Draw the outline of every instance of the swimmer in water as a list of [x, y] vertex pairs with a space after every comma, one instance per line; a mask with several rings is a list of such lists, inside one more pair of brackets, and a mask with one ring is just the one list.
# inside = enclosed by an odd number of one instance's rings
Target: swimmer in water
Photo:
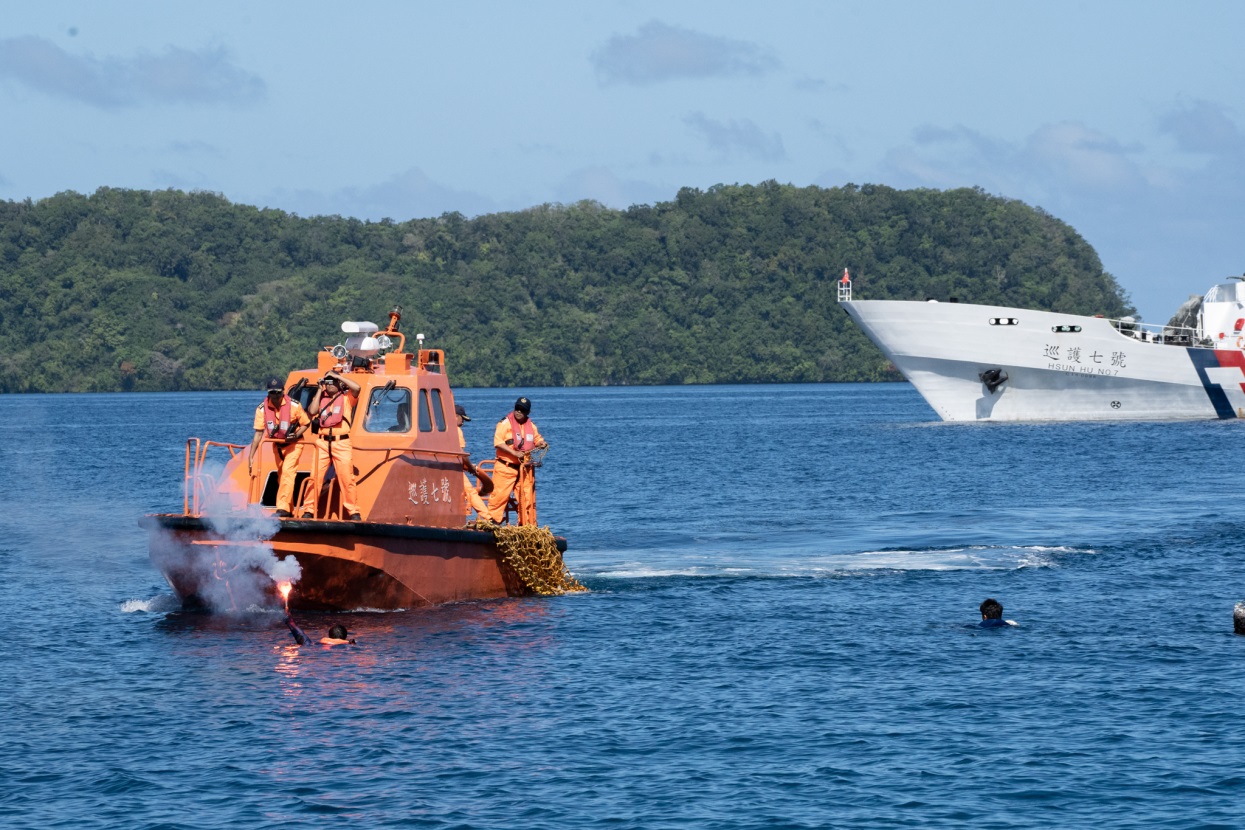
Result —
[[349, 638], [347, 630], [343, 625], [338, 624], [331, 627], [328, 632], [328, 636], [321, 638], [320, 643], [326, 645], [356, 644], [355, 639]]
[[992, 628], [1018, 625], [1014, 622], [1002, 619], [1003, 607], [996, 599], [988, 598], [980, 604], [981, 621], [977, 626], [981, 628]]

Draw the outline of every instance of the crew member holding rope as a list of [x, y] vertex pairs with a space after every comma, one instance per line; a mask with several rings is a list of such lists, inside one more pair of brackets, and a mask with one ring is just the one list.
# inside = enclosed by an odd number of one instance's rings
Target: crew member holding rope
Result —
[[496, 455], [493, 478], [494, 488], [488, 503], [489, 519], [498, 524], [504, 518], [510, 495], [515, 493], [518, 510], [518, 524], [535, 524], [535, 486], [530, 454], [533, 449], [546, 449], [548, 445], [540, 434], [534, 422], [530, 420], [531, 402], [524, 396], [516, 400], [513, 411], [498, 423], [495, 430], [494, 444]]
[[311, 417], [319, 419], [316, 440], [316, 462], [313, 483], [308, 496], [311, 502], [303, 504], [303, 518], [313, 518], [330, 464], [340, 485], [342, 514], [351, 520], [361, 520], [357, 502], [350, 435], [353, 412], [361, 389], [359, 384], [331, 370], [321, 380], [308, 410]]
[[[482, 483], [488, 480], [471, 462], [468, 454], [463, 461], [464, 469], [463, 480], [467, 511], [475, 510], [478, 518], [483, 519], [488, 517], [488, 507], [481, 496], [480, 491], [468, 476], [468, 472], [473, 473]], [[455, 410], [459, 443], [461, 450], [466, 451], [466, 442], [462, 424], [471, 420], [463, 406], [455, 403]]]
[[256, 410], [254, 420], [254, 437], [249, 449], [247, 462], [249, 475], [255, 477], [254, 460], [264, 439], [270, 439], [275, 460], [278, 479], [278, 488], [276, 496], [276, 515], [280, 517], [291, 517], [292, 504], [297, 469], [303, 450], [299, 439], [310, 426], [310, 419], [300, 404], [285, 394], [282, 381], [274, 377], [268, 381], [266, 399]]

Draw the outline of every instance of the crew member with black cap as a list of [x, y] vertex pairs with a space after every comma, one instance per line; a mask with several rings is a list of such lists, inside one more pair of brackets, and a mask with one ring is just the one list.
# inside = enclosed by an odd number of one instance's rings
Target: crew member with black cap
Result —
[[[488, 509], [476, 485], [472, 483], [467, 471], [473, 472], [479, 478], [480, 473], [471, 462], [468, 454], [463, 461], [465, 470], [463, 474], [463, 482], [468, 515], [472, 509], [476, 511], [478, 518], [488, 518]], [[463, 406], [455, 403], [455, 411], [460, 449], [466, 452], [466, 444], [465, 437], [462, 427], [463, 423], [471, 420]]]
[[298, 441], [310, 425], [310, 419], [299, 403], [286, 395], [281, 380], [275, 377], [268, 380], [266, 399], [256, 410], [254, 420], [254, 436], [249, 449], [247, 461], [249, 475], [255, 476], [254, 459], [265, 438], [270, 439], [278, 477], [278, 488], [276, 496], [276, 515], [280, 517], [291, 517], [292, 503], [297, 469], [303, 450], [303, 445]]
[[518, 524], [535, 524], [534, 493], [534, 474], [531, 467], [530, 453], [534, 449], [547, 447], [534, 422], [530, 420], [531, 402], [524, 396], [516, 400], [513, 411], [496, 425], [494, 440], [496, 455], [493, 479], [494, 488], [488, 503], [489, 518], [494, 522], [500, 523], [504, 517], [510, 496], [515, 493], [518, 506]]

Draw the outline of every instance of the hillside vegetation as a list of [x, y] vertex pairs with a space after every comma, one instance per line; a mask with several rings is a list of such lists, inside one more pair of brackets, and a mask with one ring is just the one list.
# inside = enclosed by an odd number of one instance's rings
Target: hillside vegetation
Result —
[[401, 222], [301, 216], [235, 204], [214, 193], [102, 189], [89, 196], [68, 192], [35, 202], [0, 202], [0, 392], [254, 388], [264, 377], [313, 364], [315, 351], [340, 341], [342, 320], [385, 321], [389, 308], [403, 306], [403, 330], [446, 350], [452, 381], [460, 386], [565, 385], [847, 381], [896, 379], [893, 369], [836, 305], [836, 280], [850, 268], [857, 298], [946, 299], [1115, 316], [1131, 312], [1126, 298], [1091, 248], [1071, 227], [1040, 210], [973, 189], [901, 191], [881, 186], [799, 187], [769, 183], [682, 190], [671, 202], [614, 210], [589, 202], [466, 218], [458, 214]]

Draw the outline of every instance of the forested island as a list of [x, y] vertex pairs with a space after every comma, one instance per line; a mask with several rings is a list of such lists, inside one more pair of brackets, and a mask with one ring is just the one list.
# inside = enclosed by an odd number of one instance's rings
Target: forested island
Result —
[[1127, 298], [1091, 248], [1071, 227], [1041, 210], [975, 189], [902, 191], [883, 186], [804, 187], [769, 183], [682, 189], [672, 201], [615, 211], [589, 201], [467, 218], [458, 213], [400, 222], [300, 216], [233, 203], [217, 193], [102, 188], [90, 196], [67, 192], [43, 200], [0, 203], [0, 392], [141, 391], [257, 388], [263, 378], [311, 365], [314, 351], [340, 341], [342, 320], [385, 321], [388, 310], [401, 304], [405, 333], [424, 332], [427, 345], [445, 349], [452, 380], [458, 386], [551, 386], [896, 380], [900, 376], [836, 305], [836, 281], [849, 267], [858, 299], [958, 299], [1112, 317], [1132, 313]]

